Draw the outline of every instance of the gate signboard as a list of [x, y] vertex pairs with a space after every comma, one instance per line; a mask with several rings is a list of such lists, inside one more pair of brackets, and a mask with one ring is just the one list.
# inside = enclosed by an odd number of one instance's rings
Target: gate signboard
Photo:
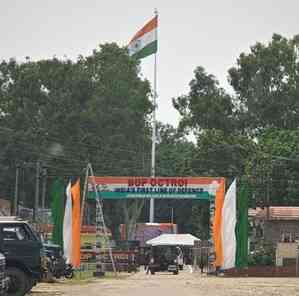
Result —
[[202, 177], [89, 177], [88, 184], [89, 198], [95, 198], [94, 182], [97, 189], [100, 194], [100, 197], [104, 199], [147, 199], [151, 198], [158, 199], [198, 199], [209, 200], [214, 198], [216, 191], [223, 180], [223, 178]]

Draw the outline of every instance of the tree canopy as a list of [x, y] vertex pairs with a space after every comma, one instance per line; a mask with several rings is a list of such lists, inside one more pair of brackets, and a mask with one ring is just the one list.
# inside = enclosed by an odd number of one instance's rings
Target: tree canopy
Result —
[[199, 175], [223, 176], [230, 180], [235, 177], [242, 177], [243, 182], [250, 183], [252, 188], [251, 206], [271, 204], [282, 205], [295, 204], [299, 205], [299, 200], [296, 196], [298, 191], [298, 184], [296, 180], [298, 173], [298, 153], [296, 144], [298, 123], [298, 83], [299, 79], [298, 64], [298, 36], [289, 39], [274, 33], [271, 41], [266, 44], [259, 42], [252, 46], [249, 53], [241, 53], [237, 60], [236, 65], [229, 69], [227, 76], [234, 92], [227, 93], [220, 85], [216, 78], [200, 66], [195, 69], [193, 78], [189, 84], [190, 88], [189, 93], [173, 99], [173, 105], [182, 116], [179, 127], [183, 131], [191, 131], [195, 134], [197, 143], [194, 154], [192, 171]]
[[[47, 170], [49, 183], [57, 177], [83, 176], [86, 163], [91, 162], [97, 175], [132, 176], [150, 176], [151, 140], [151, 113], [154, 107], [151, 101], [151, 84], [140, 75], [140, 62], [127, 54], [127, 49], [108, 42], [97, 47], [89, 57], [80, 56], [75, 60], [53, 58], [35, 61], [28, 58], [21, 63], [13, 59], [0, 62], [0, 196], [12, 198], [14, 193], [15, 169], [21, 167], [20, 200], [27, 206], [33, 206], [36, 161], [40, 161]], [[162, 123], [157, 124], [157, 147], [156, 171], [158, 176], [226, 176], [228, 185], [235, 176], [251, 186], [251, 206], [264, 205], [299, 205], [298, 193], [299, 161], [298, 133], [299, 121], [298, 85], [299, 81], [298, 37], [286, 38], [275, 33], [269, 43], [256, 42], [247, 53], [241, 53], [236, 62], [228, 71], [228, 79], [233, 89], [228, 91], [221, 87], [216, 77], [199, 65], [195, 65], [194, 76], [190, 78], [189, 91], [173, 98], [173, 106], [181, 116], [178, 128]], [[209, 219], [207, 205], [190, 201], [156, 201], [156, 222], [169, 222], [172, 214], [175, 222], [179, 223], [182, 229], [206, 237], [206, 225]], [[119, 224], [126, 221], [132, 230], [136, 221], [146, 222], [148, 218], [148, 202], [112, 202], [106, 201], [104, 205], [109, 227], [116, 232]], [[195, 141], [189, 140], [188, 133], [194, 134]]]
[[189, 84], [190, 90], [187, 95], [183, 95], [173, 99], [173, 104], [183, 118], [180, 121], [180, 128], [184, 129], [188, 128], [198, 133], [205, 129], [220, 129], [228, 133], [233, 130], [233, 120], [234, 114], [232, 97], [222, 88], [219, 85], [219, 83], [213, 75], [207, 73], [203, 67], [197, 67], [194, 72], [194, 77]]
[[299, 40], [298, 36], [288, 39], [277, 34], [274, 34], [271, 41], [267, 44], [257, 43], [250, 48], [250, 53], [246, 54], [242, 53], [237, 60], [237, 65], [229, 70], [229, 80], [237, 95], [239, 104], [240, 114], [244, 126], [255, 133], [268, 128], [273, 128], [290, 129], [297, 128], [299, 124], [298, 83], [298, 72], [299, 68], [298, 51]]
[[0, 117], [1, 167], [0, 172], [1, 196], [12, 197], [16, 164], [21, 166], [24, 183], [22, 187], [21, 198], [25, 205], [32, 206], [34, 193], [35, 162], [40, 161], [48, 170], [49, 178], [61, 177], [66, 179], [72, 176], [84, 176], [83, 170], [87, 162], [91, 162], [97, 175], [143, 175], [149, 173], [150, 133], [150, 126], [149, 122], [152, 109], [150, 85], [148, 81], [140, 78], [139, 61], [128, 56], [126, 48], [121, 48], [114, 43], [102, 45], [94, 51], [92, 55], [87, 57], [80, 57], [75, 61], [54, 58], [46, 60], [33, 61], [28, 58], [25, 62], [18, 62], [12, 59], [8, 61], [2, 61], [0, 65]]

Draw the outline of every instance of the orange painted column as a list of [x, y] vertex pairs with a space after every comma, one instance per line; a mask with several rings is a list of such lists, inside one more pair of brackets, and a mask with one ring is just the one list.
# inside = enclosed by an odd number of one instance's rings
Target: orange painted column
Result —
[[81, 262], [80, 261], [80, 254], [81, 240], [80, 236], [81, 232], [80, 213], [80, 179], [78, 179], [76, 183], [72, 186], [71, 190], [73, 202], [72, 217], [72, 240], [73, 238], [72, 247], [72, 265], [75, 267], [79, 267]]
[[222, 266], [223, 260], [223, 254], [222, 243], [221, 232], [222, 212], [223, 205], [224, 201], [225, 191], [225, 179], [222, 179], [218, 189], [216, 193], [215, 206], [215, 211], [213, 227], [213, 237], [216, 256], [215, 262], [215, 266], [218, 267]]

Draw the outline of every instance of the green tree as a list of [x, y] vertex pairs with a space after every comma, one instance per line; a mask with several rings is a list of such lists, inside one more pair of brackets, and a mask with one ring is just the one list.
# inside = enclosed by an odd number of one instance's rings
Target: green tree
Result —
[[296, 35], [293, 39], [288, 39], [277, 34], [274, 34], [271, 41], [267, 44], [263, 44], [259, 42], [250, 48], [250, 53], [246, 54], [242, 52], [237, 61], [237, 65], [229, 70], [229, 80], [237, 95], [239, 103], [239, 115], [242, 125], [255, 134], [267, 128], [273, 128], [290, 129], [297, 128], [299, 124], [299, 104], [297, 99], [299, 94], [298, 85], [299, 78], [298, 73], [299, 66], [298, 53], [299, 38]]
[[196, 133], [200, 133], [203, 129], [219, 129], [229, 133], [234, 130], [234, 106], [232, 98], [224, 89], [219, 86], [219, 83], [213, 75], [207, 73], [203, 67], [197, 67], [194, 72], [194, 77], [189, 84], [190, 90], [188, 94], [180, 96], [173, 100], [173, 105], [178, 111], [182, 117], [180, 121], [180, 129], [190, 129]]
[[[94, 51], [92, 55], [87, 57], [80, 56], [76, 61], [53, 59], [37, 61], [32, 61], [28, 58], [25, 62], [19, 63], [14, 60], [2, 61], [0, 65], [0, 131], [1, 135], [0, 176], [1, 183], [13, 184], [15, 161], [32, 165], [39, 159], [48, 167], [48, 171], [51, 176], [63, 175], [66, 179], [73, 175], [83, 175], [83, 170], [88, 160], [92, 163], [96, 175], [142, 175], [147, 173], [149, 159], [150, 141], [149, 115], [152, 109], [150, 98], [151, 92], [149, 82], [140, 78], [139, 62], [128, 56], [126, 48], [121, 48], [114, 43], [102, 45]], [[27, 205], [32, 205], [32, 200], [34, 189], [34, 166], [28, 174], [31, 178], [27, 180], [26, 189], [27, 195], [25, 199]], [[13, 189], [11, 185], [0, 195], [13, 196]], [[124, 215], [120, 208], [128, 206], [120, 203], [115, 205], [118, 215]], [[116, 222], [111, 218], [110, 225]]]
[[156, 161], [156, 167], [157, 175], [162, 176], [191, 176], [195, 174], [192, 170], [192, 162], [196, 149], [195, 144], [190, 141], [180, 132], [172, 126], [167, 124], [158, 123], [158, 133], [159, 137], [156, 150], [157, 154]]
[[198, 138], [196, 155], [193, 161], [193, 169], [198, 175], [211, 176], [221, 176], [231, 178], [238, 176], [242, 176], [245, 172], [246, 163], [248, 158], [254, 151], [254, 142], [245, 136], [231, 134], [227, 136], [223, 130], [207, 129], [201, 133], [201, 134]]
[[[172, 177], [175, 176], [195, 176], [197, 168], [194, 167], [194, 160], [196, 156], [196, 145], [185, 137], [184, 133], [180, 132], [170, 125], [159, 123], [158, 126], [158, 133], [159, 137], [157, 148], [157, 161], [156, 170], [158, 176]], [[156, 200], [155, 205], [156, 212], [155, 215], [156, 221], [161, 222], [168, 223], [172, 221], [179, 225], [179, 231], [183, 233], [191, 233], [202, 238], [206, 238], [208, 231], [208, 227], [206, 211], [208, 203], [204, 202], [189, 200]], [[143, 213], [146, 215], [149, 213]]]
[[253, 201], [255, 205], [267, 206], [269, 201], [271, 205], [280, 205], [284, 206], [289, 205], [299, 205], [298, 193], [299, 187], [298, 179], [299, 177], [299, 149], [298, 142], [299, 132], [296, 130], [291, 130], [269, 129], [258, 136], [258, 143], [256, 147], [255, 153], [251, 155], [251, 159], [247, 162], [246, 174], [249, 178], [255, 199]]

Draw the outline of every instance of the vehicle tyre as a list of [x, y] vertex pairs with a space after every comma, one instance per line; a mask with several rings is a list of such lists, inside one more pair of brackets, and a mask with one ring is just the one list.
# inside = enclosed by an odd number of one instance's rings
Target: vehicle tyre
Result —
[[176, 271], [173, 272], [174, 275], [178, 275], [179, 271], [178, 270]]
[[26, 293], [30, 292], [35, 284], [34, 280], [30, 279], [28, 279], [26, 286]]
[[8, 296], [24, 296], [26, 293], [30, 285], [30, 281], [25, 273], [21, 270], [17, 268], [12, 267], [8, 267], [6, 270], [6, 275], [9, 279], [9, 285], [7, 293]]

